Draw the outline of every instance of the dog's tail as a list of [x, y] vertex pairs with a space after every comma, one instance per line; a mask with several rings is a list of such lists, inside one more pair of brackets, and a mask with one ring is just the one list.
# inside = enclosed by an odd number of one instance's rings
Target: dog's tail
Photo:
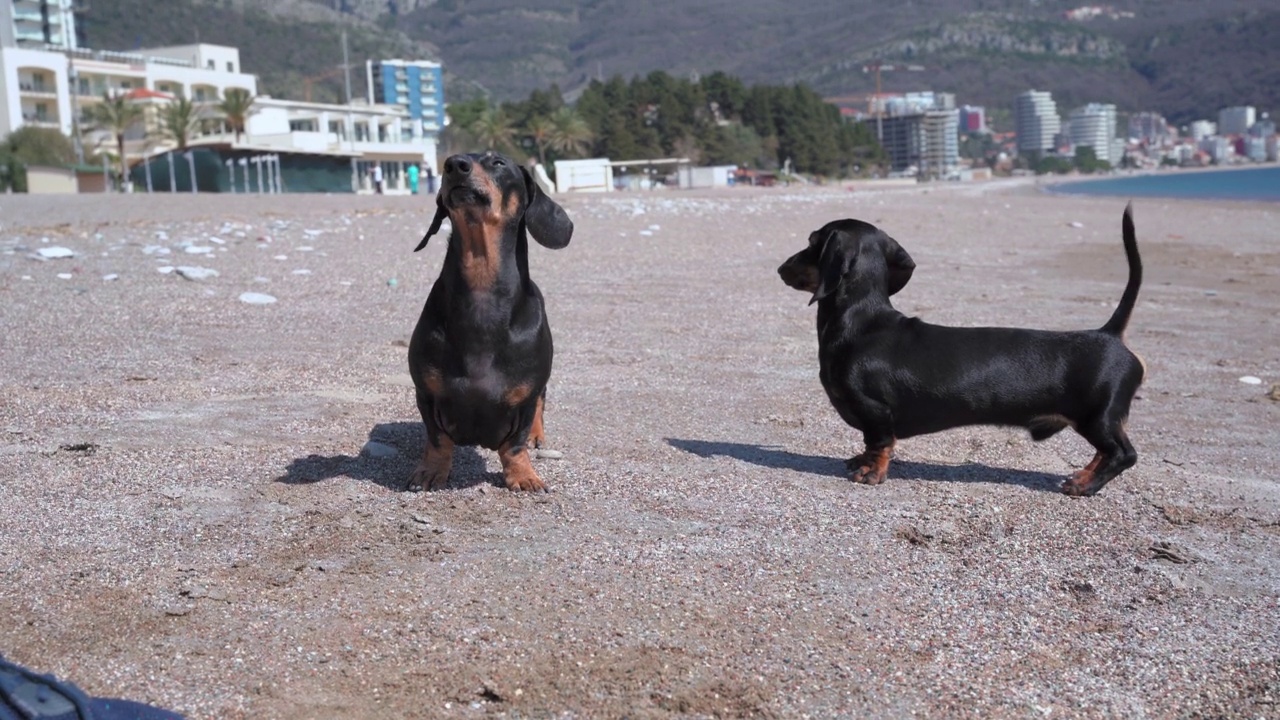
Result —
[[1119, 336], [1124, 332], [1136, 303], [1142, 279], [1142, 266], [1136, 239], [1136, 234], [1132, 218], [1132, 208], [1131, 203], [1126, 206], [1122, 220], [1122, 230], [1124, 246], [1129, 268], [1129, 277], [1120, 301], [1112, 316], [1101, 329], [1104, 332]]

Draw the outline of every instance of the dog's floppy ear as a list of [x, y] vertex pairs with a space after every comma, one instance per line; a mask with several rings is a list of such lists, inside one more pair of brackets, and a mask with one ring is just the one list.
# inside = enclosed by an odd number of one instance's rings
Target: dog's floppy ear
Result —
[[415, 252], [419, 251], [427, 245], [429, 239], [438, 232], [444, 219], [447, 215], [441, 195], [437, 193], [437, 210], [432, 222], [428, 230], [414, 251]]
[[885, 234], [885, 259], [888, 270], [887, 281], [887, 293], [891, 296], [900, 291], [909, 281], [915, 268], [915, 263], [908, 253], [892, 238]]
[[573, 230], [573, 224], [563, 209], [543, 192], [527, 168], [521, 167], [529, 200], [524, 215], [525, 224], [535, 240], [544, 246], [553, 249], [564, 248], [570, 241]]
[[856, 254], [845, 247], [846, 243], [841, 242], [841, 230], [832, 230], [824, 241], [818, 264], [819, 284], [810, 301], [809, 305], [825, 298], [833, 293], [851, 269], [855, 261]]

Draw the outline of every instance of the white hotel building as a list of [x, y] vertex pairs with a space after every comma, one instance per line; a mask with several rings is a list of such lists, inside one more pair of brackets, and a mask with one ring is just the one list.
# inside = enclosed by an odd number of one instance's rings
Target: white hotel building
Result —
[[[106, 134], [85, 128], [85, 111], [105, 94], [126, 93], [148, 108], [148, 123], [154, 131], [155, 109], [180, 95], [199, 103], [217, 104], [231, 88], [258, 95], [257, 77], [242, 70], [238, 48], [204, 44], [155, 48], [126, 53], [77, 48], [73, 11], [80, 0], [0, 0], [0, 139], [24, 125], [52, 128], [74, 138], [79, 131], [87, 155], [99, 149], [115, 154], [115, 144]], [[374, 163], [382, 164], [388, 192], [406, 191], [404, 176], [408, 164], [436, 167], [436, 141], [440, 126], [425, 127], [422, 118], [412, 118], [406, 108], [384, 104], [320, 104], [257, 96], [246, 121], [246, 132], [238, 139], [223, 127], [190, 139], [188, 148], [203, 151], [205, 165], [257, 155], [279, 155], [287, 185], [296, 190], [334, 191], [369, 190], [368, 168]], [[132, 164], [152, 162], [174, 149], [171, 143], [140, 127], [126, 135], [126, 155]], [[200, 190], [227, 190], [223, 182], [200, 174]], [[343, 174], [350, 182], [335, 182], [334, 177]], [[159, 186], [169, 189], [167, 178]]]
[[1112, 104], [1091, 103], [1070, 112], [1068, 125], [1070, 139], [1073, 147], [1092, 147], [1097, 159], [1116, 165], [1123, 155], [1123, 144], [1116, 153], [1116, 107]]

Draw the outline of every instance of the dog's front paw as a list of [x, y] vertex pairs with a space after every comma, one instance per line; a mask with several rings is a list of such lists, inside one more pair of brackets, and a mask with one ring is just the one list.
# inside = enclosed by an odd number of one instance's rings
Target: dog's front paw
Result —
[[504, 477], [506, 485], [511, 491], [545, 491], [546, 487], [537, 474], [533, 472], [525, 474], [508, 473]]
[[412, 491], [428, 490], [429, 491], [441, 489], [447, 486], [450, 475], [448, 465], [441, 469], [438, 464], [429, 464], [421, 461], [410, 476], [406, 484], [406, 489]]
[[513, 491], [545, 491], [546, 487], [532, 466], [529, 452], [526, 448], [522, 447], [517, 449], [505, 448], [500, 451], [500, 457], [503, 467], [504, 480], [507, 488]]

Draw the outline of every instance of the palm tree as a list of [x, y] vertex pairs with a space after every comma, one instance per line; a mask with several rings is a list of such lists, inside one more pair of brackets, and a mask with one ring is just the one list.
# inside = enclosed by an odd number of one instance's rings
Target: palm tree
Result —
[[179, 151], [185, 151], [192, 135], [196, 133], [202, 121], [202, 109], [186, 97], [179, 95], [175, 100], [162, 108], [160, 112], [161, 132], [165, 138], [172, 141], [176, 144]]
[[497, 150], [509, 144], [515, 132], [510, 121], [501, 109], [487, 108], [478, 116], [469, 129], [475, 140], [487, 150]]
[[252, 106], [256, 98], [246, 90], [238, 88], [232, 88], [227, 90], [222, 101], [218, 104], [218, 110], [223, 114], [227, 123], [235, 133], [235, 137], [237, 144], [245, 130], [245, 126]]
[[525, 129], [527, 135], [533, 142], [537, 148], [539, 163], [546, 165], [545, 151], [551, 140], [554, 128], [548, 119], [538, 115], [529, 121]]
[[556, 110], [551, 119], [552, 130], [550, 138], [550, 147], [554, 150], [573, 156], [580, 155], [586, 152], [594, 138], [594, 134], [586, 122], [570, 107], [566, 106]]
[[115, 137], [120, 165], [120, 175], [122, 189], [127, 176], [127, 167], [125, 155], [125, 134], [129, 129], [144, 120], [144, 108], [131, 100], [123, 93], [112, 94], [104, 92], [102, 101], [87, 108], [85, 113], [91, 125], [96, 129], [110, 132]]

